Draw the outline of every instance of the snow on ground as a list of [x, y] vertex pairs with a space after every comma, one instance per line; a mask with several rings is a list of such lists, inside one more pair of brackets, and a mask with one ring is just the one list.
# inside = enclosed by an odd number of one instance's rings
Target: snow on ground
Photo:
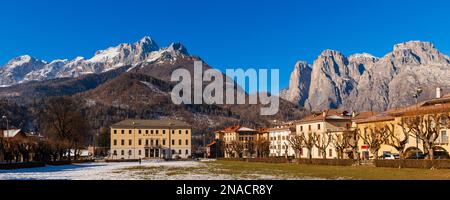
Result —
[[0, 170], [0, 180], [237, 180], [282, 180], [291, 179], [302, 180], [306, 179], [308, 180], [319, 179], [312, 177], [295, 177], [283, 176], [283, 173], [275, 175], [260, 174], [248, 171], [234, 172], [230, 172], [224, 169], [217, 168], [217, 166], [207, 164], [210, 162], [186, 161], [173, 161], [169, 162], [161, 161], [143, 161], [142, 164], [136, 162], [116, 163], [108, 163], [102, 162], [79, 164], [60, 166], [49, 166], [41, 168], [22, 169], [12, 170]]
[[177, 167], [175, 168], [194, 167], [198, 166], [202, 163], [192, 161], [180, 162], [171, 162], [143, 161], [141, 165], [137, 162], [129, 163], [109, 163], [99, 162], [95, 163], [79, 164], [60, 166], [49, 166], [41, 168], [22, 169], [14, 170], [0, 170], [0, 180], [135, 180], [140, 178], [132, 175], [128, 170], [122, 171], [122, 169], [133, 167]]

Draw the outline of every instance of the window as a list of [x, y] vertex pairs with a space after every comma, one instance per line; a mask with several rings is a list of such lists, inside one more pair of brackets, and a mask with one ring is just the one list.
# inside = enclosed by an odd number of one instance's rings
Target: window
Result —
[[187, 133], [185, 134], [189, 134], [189, 130], [184, 131]]
[[151, 130], [151, 134], [154, 134], [154, 130]]
[[125, 144], [125, 140], [121, 140], [121, 145], [124, 146]]
[[138, 141], [138, 145], [142, 145], [142, 140], [140, 138]]
[[175, 150], [172, 150], [172, 154], [175, 154]]
[[189, 145], [189, 141], [190, 140], [186, 139], [185, 144], [188, 145]]
[[311, 129], [311, 125], [309, 125], [309, 131], [311, 131], [312, 127]]
[[172, 145], [175, 145], [175, 140], [172, 140]]
[[125, 155], [124, 150], [121, 150], [121, 154], [122, 156]]
[[176, 133], [174, 132], [176, 131], [172, 130], [172, 134]]
[[121, 130], [121, 134], [124, 134], [126, 132], [123, 130]]
[[129, 134], [132, 134], [132, 130], [129, 130]]
[[154, 144], [154, 140], [152, 138], [150, 141], [151, 146], [155, 145]]
[[321, 129], [321, 124], [317, 124], [318, 131], [319, 130]]
[[128, 152], [128, 156], [129, 154], [131, 157], [132, 153], [132, 150], [129, 150]]
[[145, 144], [147, 147], [149, 144], [149, 140], [147, 138]]
[[117, 134], [117, 130], [114, 130], [114, 134]]
[[186, 155], [189, 155], [189, 150], [186, 150]]
[[166, 145], [166, 141], [167, 140], [163, 139], [163, 145]]
[[113, 142], [114, 146], [117, 146], [117, 140], [114, 140]]
[[113, 155], [117, 156], [117, 150], [114, 150], [113, 153]]
[[179, 132], [180, 136], [182, 133], [182, 131], [180, 129]]
[[182, 150], [179, 150], [179, 155], [182, 155]]
[[332, 157], [332, 149], [329, 149], [329, 157]]
[[132, 143], [132, 140], [129, 140], [129, 144], [131, 147]]
[[441, 143], [449, 143], [448, 134], [447, 136], [447, 131], [446, 130], [442, 130], [441, 133]]
[[166, 134], [166, 130], [163, 130], [163, 134]]
[[159, 140], [157, 138], [156, 140], [156, 146], [160, 145], [159, 144]]
[[159, 134], [159, 130], [156, 130], [156, 134]]
[[300, 131], [303, 131], [303, 126], [300, 126]]
[[143, 132], [140, 130], [137, 132], [140, 134]]
[[147, 130], [146, 129], [145, 134], [148, 134], [150, 132]]
[[179, 143], [180, 147], [182, 144], [182, 140], [180, 138]]
[[138, 153], [139, 157], [141, 154], [141, 150], [139, 150]]

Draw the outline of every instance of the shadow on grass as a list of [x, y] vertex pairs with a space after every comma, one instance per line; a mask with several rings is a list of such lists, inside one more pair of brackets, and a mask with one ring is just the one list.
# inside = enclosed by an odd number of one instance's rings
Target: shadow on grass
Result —
[[3, 173], [17, 174], [24, 173], [45, 173], [60, 172], [65, 171], [76, 170], [85, 168], [89, 168], [107, 166], [104, 164], [93, 164], [89, 165], [77, 164], [74, 164], [70, 165], [65, 165], [55, 166], [47, 165], [46, 167], [30, 168], [19, 169], [9, 170], [0, 170], [0, 174]]

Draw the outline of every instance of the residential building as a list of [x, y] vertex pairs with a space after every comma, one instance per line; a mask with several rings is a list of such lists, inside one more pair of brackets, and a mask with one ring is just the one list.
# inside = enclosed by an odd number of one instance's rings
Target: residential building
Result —
[[175, 120], [125, 120], [111, 126], [111, 146], [110, 159], [151, 159], [164, 158], [166, 159], [176, 157], [185, 158], [189, 158], [192, 152], [191, 129], [191, 125], [181, 121]]
[[[36, 135], [32, 133], [25, 133], [23, 130], [19, 129], [12, 129], [10, 130], [0, 130], [0, 139], [10, 142], [21, 144], [27, 144], [31, 146], [34, 143], [44, 138], [40, 135]], [[4, 151], [0, 151], [0, 162], [4, 162], [6, 160], [13, 160], [17, 162], [22, 162], [31, 161], [34, 159], [35, 155], [34, 153], [30, 153], [26, 154], [20, 153], [15, 156], [9, 155], [8, 154], [4, 155], [3, 156]]]
[[[415, 154], [417, 150], [421, 153], [426, 153], [423, 147], [423, 142], [412, 133], [408, 133], [408, 139], [406, 139], [404, 131], [408, 131], [408, 127], [404, 130], [402, 126], [402, 119], [406, 119], [421, 116], [430, 116], [434, 114], [444, 114], [450, 117], [450, 94], [442, 97], [438, 96], [436, 98], [424, 101], [414, 105], [402, 108], [391, 109], [385, 112], [377, 114], [368, 118], [354, 121], [356, 127], [360, 134], [368, 134], [376, 129], [379, 130], [387, 126], [391, 127], [390, 130], [393, 131], [394, 136], [400, 140], [406, 140], [406, 144], [403, 155], [407, 158]], [[441, 154], [448, 154], [450, 150], [448, 133], [450, 133], [450, 125], [447, 120], [446, 125], [437, 126], [432, 128], [437, 128], [437, 133], [435, 143], [435, 152], [439, 152]], [[399, 153], [397, 149], [387, 144], [382, 144], [378, 152], [378, 155], [374, 155], [369, 149], [370, 146], [361, 138], [359, 138], [358, 150], [361, 154], [361, 159], [372, 159], [376, 156], [381, 156], [386, 153], [395, 154]]]
[[223, 141], [224, 145], [224, 158], [243, 157], [247, 158], [250, 157], [254, 157], [256, 152], [255, 150], [254, 143], [259, 137], [264, 137], [264, 133], [260, 136], [258, 130], [238, 125], [236, 126], [231, 126], [219, 131], [215, 131], [215, 136], [216, 140]]
[[[332, 109], [330, 110], [326, 110], [320, 113], [313, 113], [309, 115], [302, 119], [295, 122], [296, 135], [303, 135], [305, 139], [309, 140], [309, 138], [315, 136], [316, 139], [322, 138], [325, 142], [322, 143], [325, 145], [314, 145], [311, 150], [311, 154], [312, 158], [337, 158], [338, 156], [336, 149], [332, 143], [332, 137], [345, 136], [348, 134], [353, 134], [351, 130], [351, 121], [352, 115], [345, 111]], [[309, 156], [307, 148], [303, 148], [299, 155], [302, 158], [308, 158]], [[317, 146], [321, 146], [325, 150], [326, 154], [324, 156], [322, 150], [321, 152]]]
[[295, 134], [295, 128], [296, 127], [291, 124], [283, 124], [285, 125], [280, 125], [276, 126], [273, 128], [269, 129], [270, 147], [269, 146], [270, 152], [270, 156], [273, 157], [295, 157], [295, 151], [292, 147], [289, 140], [292, 134]]

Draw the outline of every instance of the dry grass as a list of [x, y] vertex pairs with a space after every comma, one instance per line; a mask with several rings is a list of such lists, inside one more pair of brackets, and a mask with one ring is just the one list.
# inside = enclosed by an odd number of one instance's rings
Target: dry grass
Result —
[[289, 164], [285, 163], [281, 164], [244, 162], [240, 161], [219, 161], [208, 164], [212, 168], [220, 169], [230, 174], [239, 174], [243, 172], [251, 172], [254, 174], [262, 174], [276, 176], [283, 178], [301, 179], [310, 177], [313, 178], [336, 179], [349, 179], [372, 180], [450, 180], [450, 170], [448, 169], [431, 170], [427, 169], [406, 169], [384, 168], [380, 168], [365, 166], [353, 166], [349, 167], [341, 166], [302, 165], [296, 164]]

